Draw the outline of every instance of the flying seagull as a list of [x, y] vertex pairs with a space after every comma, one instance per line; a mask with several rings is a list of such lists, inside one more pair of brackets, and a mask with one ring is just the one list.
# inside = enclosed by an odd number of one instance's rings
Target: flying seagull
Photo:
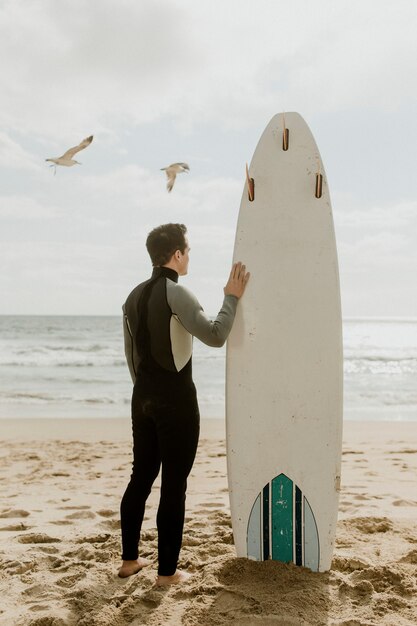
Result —
[[76, 164], [82, 164], [72, 158], [76, 153], [84, 149], [90, 145], [93, 140], [93, 134], [83, 140], [80, 144], [66, 151], [62, 156], [55, 158], [49, 158], [45, 160], [52, 163], [51, 167], [55, 167], [55, 174], [56, 172], [56, 166], [58, 165], [70, 167]]
[[167, 176], [167, 188], [168, 192], [171, 192], [175, 182], [176, 177], [177, 173], [188, 172], [190, 168], [187, 163], [174, 163], [164, 168], [161, 168], [161, 170], [165, 171]]

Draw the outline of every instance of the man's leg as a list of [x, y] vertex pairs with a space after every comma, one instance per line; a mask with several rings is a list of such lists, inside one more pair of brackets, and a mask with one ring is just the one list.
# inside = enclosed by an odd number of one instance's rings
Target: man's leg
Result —
[[187, 478], [191, 470], [197, 449], [199, 433], [199, 414], [195, 388], [175, 400], [175, 406], [158, 420], [158, 437], [161, 454], [162, 466], [161, 497], [157, 516], [158, 536], [158, 558], [159, 562], [158, 573], [159, 577], [172, 577], [176, 573], [179, 554], [181, 548], [185, 510], [185, 496], [187, 484]]
[[[120, 508], [122, 537], [122, 560], [132, 562], [138, 560], [138, 547], [146, 500], [149, 495], [154, 481], [158, 474], [161, 461], [158, 440], [154, 420], [145, 408], [153, 406], [143, 401], [136, 389], [134, 389], [132, 400], [133, 458], [133, 468], [130, 481], [122, 499]], [[133, 564], [128, 570], [134, 569], [138, 572], [138, 568]], [[126, 568], [118, 574], [122, 575]]]

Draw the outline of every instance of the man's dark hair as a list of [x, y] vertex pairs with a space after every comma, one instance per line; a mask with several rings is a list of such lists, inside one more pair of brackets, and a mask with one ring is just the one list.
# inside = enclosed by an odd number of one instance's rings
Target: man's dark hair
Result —
[[146, 241], [146, 247], [151, 258], [152, 266], [161, 266], [167, 264], [174, 253], [179, 250], [184, 254], [187, 244], [185, 237], [187, 230], [185, 224], [169, 223], [157, 227], [150, 232]]

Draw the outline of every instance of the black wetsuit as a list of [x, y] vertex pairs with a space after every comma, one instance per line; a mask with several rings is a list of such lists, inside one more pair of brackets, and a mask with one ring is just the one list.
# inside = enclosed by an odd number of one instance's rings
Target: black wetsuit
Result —
[[125, 347], [126, 357], [134, 385], [132, 398], [133, 472], [121, 503], [122, 559], [131, 561], [139, 557], [138, 545], [146, 500], [162, 463], [161, 493], [157, 517], [159, 575], [168, 576], [175, 573], [181, 546], [185, 508], [185, 496], [188, 476], [194, 461], [199, 435], [199, 412], [195, 388], [192, 377], [192, 337], [195, 336], [208, 345], [215, 346], [223, 345], [230, 331], [236, 311], [237, 298], [231, 295], [225, 296], [222, 308], [214, 322], [208, 319], [195, 297], [186, 289], [178, 284], [178, 274], [169, 267], [154, 268], [152, 278], [134, 288], [123, 307]]

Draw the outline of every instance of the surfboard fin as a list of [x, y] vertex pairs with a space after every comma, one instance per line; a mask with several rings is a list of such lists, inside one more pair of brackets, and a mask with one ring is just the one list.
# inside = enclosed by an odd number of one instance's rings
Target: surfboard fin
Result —
[[248, 165], [246, 163], [246, 177], [248, 189], [248, 197], [251, 202], [254, 200], [254, 189], [255, 185], [254, 183], [254, 179], [249, 177]]
[[285, 114], [283, 114], [283, 135], [282, 148], [284, 151], [288, 151], [289, 145], [289, 130], [290, 129], [286, 128], [285, 121]]
[[315, 198], [320, 198], [322, 197], [323, 177], [322, 175], [319, 171], [316, 175]]

